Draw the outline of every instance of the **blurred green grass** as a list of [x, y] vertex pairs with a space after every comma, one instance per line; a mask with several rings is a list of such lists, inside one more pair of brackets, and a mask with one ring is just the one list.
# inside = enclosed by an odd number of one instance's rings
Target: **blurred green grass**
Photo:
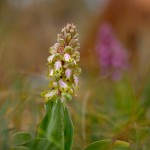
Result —
[[[76, 150], [80, 150], [87, 145], [92, 142], [98, 140], [109, 138], [127, 141], [132, 145], [134, 149], [139, 150], [148, 150], [150, 145], [149, 141], [150, 139], [150, 113], [150, 93], [149, 95], [150, 87], [150, 82], [149, 78], [148, 78], [145, 86], [140, 94], [135, 90], [134, 85], [131, 84], [128, 76], [117, 82], [109, 80], [103, 80], [97, 77], [89, 76], [84, 76], [84, 72], [80, 80], [81, 86], [77, 97], [74, 97], [72, 101], [68, 104], [69, 110], [70, 110], [75, 128], [75, 138], [73, 149]], [[1, 148], [6, 149], [6, 150], [10, 148], [13, 134], [19, 131], [27, 131], [31, 133], [34, 138], [36, 136], [37, 128], [44, 113], [44, 103], [43, 99], [40, 95], [41, 91], [47, 86], [47, 80], [43, 77], [39, 75], [28, 75], [18, 74], [11, 78], [12, 82], [10, 87], [5, 91], [1, 91], [0, 96], [1, 100], [0, 109], [0, 142]]]

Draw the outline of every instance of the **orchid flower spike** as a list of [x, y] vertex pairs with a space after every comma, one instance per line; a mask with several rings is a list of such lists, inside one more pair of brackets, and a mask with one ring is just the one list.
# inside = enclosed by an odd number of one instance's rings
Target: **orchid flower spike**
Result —
[[57, 43], [53, 45], [55, 46], [50, 47], [49, 51], [50, 55], [47, 60], [48, 62], [48, 77], [50, 81], [49, 82], [49, 88], [48, 90], [43, 92], [43, 96], [45, 97], [46, 101], [50, 100], [54, 100], [58, 97], [60, 97], [62, 101], [66, 100], [70, 100], [72, 98], [71, 95], [75, 94], [79, 86], [79, 81], [78, 77], [81, 72], [81, 70], [78, 65], [78, 63], [80, 59], [80, 55], [79, 50], [80, 46], [78, 38], [78, 35], [76, 27], [72, 24], [67, 24], [67, 26], [66, 26], [62, 29], [61, 34], [58, 34], [57, 39]]

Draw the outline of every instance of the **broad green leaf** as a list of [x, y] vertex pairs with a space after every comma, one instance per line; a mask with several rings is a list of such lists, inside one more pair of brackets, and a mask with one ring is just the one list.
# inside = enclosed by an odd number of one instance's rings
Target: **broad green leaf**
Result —
[[49, 122], [47, 130], [46, 132], [46, 136], [50, 141], [54, 143], [62, 150], [64, 150], [64, 109], [63, 102], [62, 104], [59, 98], [58, 100], [54, 102], [54, 105], [51, 112], [52, 113], [51, 115], [50, 124]]
[[106, 140], [101, 140], [93, 143], [88, 146], [85, 150], [110, 150], [111, 144], [112, 144], [112, 140], [108, 139], [104, 139]]
[[45, 138], [41, 139], [36, 139], [32, 140], [25, 144], [23, 145], [26, 147], [30, 150], [61, 150], [60, 147], [59, 149], [55, 143], [51, 143], [48, 139], [43, 139]]
[[64, 133], [65, 139], [65, 148], [63, 149], [67, 150], [71, 150], [72, 149], [73, 137], [74, 133], [73, 135], [74, 131], [73, 124], [68, 111], [66, 107], [65, 109], [65, 111], [64, 116], [65, 114], [64, 118], [65, 122], [64, 121], [65, 125]]
[[112, 148], [112, 150], [131, 150], [129, 143], [122, 141], [117, 140], [113, 145]]
[[13, 145], [21, 145], [31, 140], [32, 138], [32, 137], [29, 133], [25, 132], [19, 132], [13, 135]]
[[37, 138], [46, 138], [46, 134], [48, 126], [49, 126], [51, 117], [51, 113], [53, 106], [53, 101], [48, 101], [45, 106], [46, 112], [45, 116], [41, 122], [41, 123], [38, 130]]

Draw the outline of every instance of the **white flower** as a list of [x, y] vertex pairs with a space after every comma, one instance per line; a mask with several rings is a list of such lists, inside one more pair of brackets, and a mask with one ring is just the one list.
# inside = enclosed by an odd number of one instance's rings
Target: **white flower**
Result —
[[76, 76], [74, 76], [74, 81], [76, 86], [78, 86], [79, 82], [78, 77]]
[[50, 91], [49, 93], [45, 94], [45, 98], [48, 99], [52, 98], [56, 93], [56, 91], [54, 90]]
[[69, 62], [71, 61], [71, 58], [69, 54], [67, 53], [65, 53], [64, 56], [64, 61]]
[[77, 64], [75, 60], [73, 58], [73, 63], [76, 65]]
[[68, 88], [68, 86], [66, 82], [65, 82], [61, 79], [60, 78], [59, 83], [60, 88], [64, 90]]
[[54, 73], [53, 68], [51, 71], [50, 69], [49, 76], [51, 76], [52, 77]]
[[47, 58], [47, 60], [49, 63], [53, 63], [52, 62], [55, 56], [54, 54], [50, 56]]
[[56, 61], [54, 65], [55, 69], [56, 70], [60, 70], [62, 68], [62, 64], [61, 61]]
[[53, 82], [53, 86], [56, 87], [57, 87], [57, 82]]
[[71, 77], [71, 71], [72, 73], [71, 69], [66, 69], [65, 72], [66, 77], [69, 78]]

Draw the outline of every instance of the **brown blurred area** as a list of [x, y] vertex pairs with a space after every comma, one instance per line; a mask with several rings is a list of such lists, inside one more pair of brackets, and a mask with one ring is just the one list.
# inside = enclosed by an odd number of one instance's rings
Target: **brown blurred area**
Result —
[[[94, 51], [96, 39], [96, 33], [101, 23], [108, 22], [112, 25], [116, 34], [125, 47], [131, 52], [131, 60], [133, 67], [137, 69], [140, 73], [143, 69], [147, 70], [149, 65], [150, 50], [150, 4], [149, 0], [106, 0], [108, 1], [101, 0], [97, 5], [95, 0], [93, 2], [82, 0], [71, 1], [69, 0], [21, 0], [1, 0], [0, 3], [0, 77], [1, 75], [0, 84], [4, 86], [7, 81], [7, 75], [13, 73], [22, 71], [29, 72], [37, 72], [41, 73], [45, 68], [46, 59], [48, 55], [48, 48], [55, 43], [57, 36], [63, 26], [67, 23], [74, 23], [77, 27], [79, 31], [81, 44], [81, 65], [88, 71], [95, 71], [98, 67], [96, 64], [95, 53]], [[97, 7], [92, 9], [90, 9], [94, 2]]]
[[[90, 68], [97, 68], [97, 63], [95, 60], [95, 53], [91, 53], [91, 51], [95, 48], [97, 32], [98, 28], [100, 27], [102, 23], [106, 22], [111, 24], [118, 38], [125, 48], [127, 48], [130, 53], [130, 57], [132, 68], [136, 73], [145, 72], [148, 70], [150, 63], [149, 59], [150, 55], [150, 5], [150, 1], [148, 0], [116, 0], [110, 0], [108, 4], [104, 11], [102, 13], [98, 13], [93, 20], [93, 23], [89, 25], [90, 27], [90, 31], [87, 37], [89, 38], [85, 39], [84, 49], [86, 49], [82, 54], [84, 63], [87, 69]], [[90, 57], [91, 63], [87, 65], [86, 65], [89, 59]]]
[[[0, 3], [0, 77], [1, 75], [0, 83], [5, 84], [8, 79], [2, 80], [9, 74], [16, 73], [21, 71], [28, 72], [41, 72], [45, 68], [46, 60], [48, 56], [48, 51], [49, 47], [55, 43], [57, 38], [57, 33], [60, 32], [62, 27], [68, 23], [73, 23], [79, 26], [82, 24], [82, 20], [81, 20], [84, 16], [84, 7], [83, 2], [79, 0], [75, 1], [63, 0], [64, 1], [56, 0], [33, 1], [31, 0], [2, 0]], [[80, 13], [83, 14], [81, 17]]]

